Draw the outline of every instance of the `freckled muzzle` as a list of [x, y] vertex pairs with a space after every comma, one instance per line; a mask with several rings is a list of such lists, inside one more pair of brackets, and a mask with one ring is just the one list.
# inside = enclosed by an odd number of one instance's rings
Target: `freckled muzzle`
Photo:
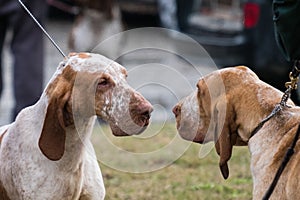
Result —
[[152, 105], [140, 94], [132, 89], [130, 89], [120, 98], [122, 99], [118, 101], [122, 104], [120, 107], [120, 103], [117, 103], [116, 108], [118, 111], [119, 115], [114, 117], [109, 123], [111, 128], [114, 135], [119, 136], [124, 136], [138, 134], [142, 133], [146, 128], [149, 124], [150, 117], [153, 110]]
[[178, 132], [183, 139], [196, 142], [202, 142], [204, 138], [201, 134], [198, 134], [199, 127], [201, 122], [200, 119], [199, 107], [197, 97], [197, 92], [195, 92], [181, 100], [178, 104], [174, 106], [173, 110], [172, 110], [175, 116], [176, 120], [176, 125]]
[[151, 104], [142, 96], [138, 93], [133, 93], [131, 99], [130, 98], [129, 109], [130, 115], [135, 124], [136, 124], [141, 127], [144, 127], [148, 125], [149, 123], [151, 111], [152, 113], [153, 109], [153, 108]]

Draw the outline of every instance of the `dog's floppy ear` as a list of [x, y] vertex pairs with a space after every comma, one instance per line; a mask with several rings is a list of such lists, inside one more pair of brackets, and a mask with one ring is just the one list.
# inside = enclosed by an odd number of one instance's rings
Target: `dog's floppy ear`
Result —
[[[229, 175], [229, 169], [227, 163], [231, 157], [233, 145], [232, 136], [236, 131], [234, 117], [235, 119], [235, 114], [233, 108], [230, 106], [226, 105], [226, 101], [222, 100], [219, 100], [216, 105], [214, 109], [214, 119], [217, 124], [216, 126], [215, 135], [215, 147], [217, 152], [220, 157], [219, 166], [224, 179], [227, 179]], [[224, 120], [220, 120], [220, 118], [224, 118]], [[218, 123], [223, 122], [223, 125]]]
[[236, 136], [236, 132], [235, 117], [234, 107], [230, 104], [230, 95], [226, 92], [222, 76], [218, 73], [214, 73], [204, 79], [201, 79], [198, 83], [198, 91], [200, 91], [199, 100], [200, 98], [203, 103], [204, 101], [206, 106], [203, 106], [203, 109], [211, 119], [210, 120], [209, 131], [208, 129], [209, 134], [214, 134], [215, 147], [217, 152], [220, 157], [219, 165], [224, 179], [227, 179], [229, 175], [229, 171], [227, 161], [231, 158], [232, 148], [235, 142], [231, 140]]
[[65, 144], [66, 134], [65, 127], [66, 129], [65, 120], [66, 104], [70, 97], [71, 92], [67, 91], [66, 93], [60, 96], [53, 95], [48, 104], [48, 105], [40, 138], [39, 139], [39, 145], [40, 149], [45, 156], [49, 159], [55, 161], [59, 160], [63, 156], [65, 148]]

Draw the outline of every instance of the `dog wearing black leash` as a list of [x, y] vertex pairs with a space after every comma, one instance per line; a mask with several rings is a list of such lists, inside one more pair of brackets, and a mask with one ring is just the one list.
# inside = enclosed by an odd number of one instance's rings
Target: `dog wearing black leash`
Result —
[[[300, 185], [297, 183], [300, 178], [299, 166], [300, 154], [300, 144], [297, 139], [297, 135], [300, 119], [300, 108], [294, 105], [292, 101], [288, 100], [285, 106], [281, 109], [258, 129], [257, 126], [269, 115], [282, 99], [283, 93], [259, 79], [256, 74], [246, 67], [240, 66], [239, 67], [227, 68], [214, 72], [199, 80], [197, 85], [198, 89], [189, 96], [182, 100], [174, 107], [173, 111], [176, 117], [178, 131], [182, 138], [199, 143], [206, 143], [211, 141], [215, 141], [215, 147], [217, 152], [220, 156], [219, 166], [224, 178], [228, 178], [229, 174], [228, 162], [231, 156], [233, 146], [248, 145], [251, 156], [251, 169], [253, 180], [253, 199], [262, 199], [270, 186], [275, 176], [276, 172], [280, 167], [288, 149], [295, 143], [294, 154], [290, 159], [281, 175], [273, 192], [271, 198], [280, 200], [289, 199], [300, 199]], [[253, 136], [253, 130], [257, 131]]]

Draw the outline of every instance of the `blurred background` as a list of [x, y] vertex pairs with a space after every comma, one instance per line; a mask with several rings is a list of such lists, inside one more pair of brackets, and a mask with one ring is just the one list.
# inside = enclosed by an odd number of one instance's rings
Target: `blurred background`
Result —
[[[176, 11], [173, 17], [173, 23], [164, 18], [163, 10], [161, 4], [155, 0], [120, 0], [120, 7], [123, 19], [126, 23], [133, 27], [142, 26], [160, 26], [170, 28], [174, 28], [183, 33], [187, 34], [201, 44], [212, 57], [217, 66], [221, 68], [228, 66], [243, 65], [248, 66], [258, 74], [260, 78], [283, 91], [285, 90], [284, 84], [288, 79], [288, 73], [291, 67], [291, 63], [286, 62], [278, 48], [275, 40], [272, 16], [272, 1], [260, 0], [189, 0], [191, 1], [177, 0], [172, 1]], [[296, 94], [292, 97], [297, 103], [299, 102]]]
[[[277, 88], [283, 91], [285, 90], [284, 84], [288, 79], [288, 74], [291, 68], [292, 64], [285, 61], [283, 56], [277, 46], [274, 35], [272, 6], [271, 1], [263, 0], [191, 0], [187, 1], [183, 0], [113, 0], [107, 8], [111, 6], [111, 10], [119, 9], [120, 14], [117, 15], [121, 22], [123, 30], [127, 30], [140, 27], [162, 27], [175, 30], [185, 34], [191, 37], [204, 47], [218, 67], [222, 68], [227, 66], [244, 65], [248, 66], [258, 74], [260, 78]], [[77, 0], [76, 6], [92, 8], [100, 7], [100, 1], [86, 0]], [[60, 15], [64, 15], [60, 6], [51, 6], [49, 14], [51, 19], [59, 18]], [[298, 96], [295, 92], [292, 97], [295, 102], [299, 103]], [[62, 0], [67, 4], [74, 5], [71, 0]], [[75, 11], [75, 15], [70, 14], [70, 20], [76, 18], [77, 13]]]
[[[272, 16], [272, 8], [271, 1], [264, 0], [85, 0], [47, 0], [48, 10], [45, 28], [66, 54], [72, 51], [89, 51], [101, 53], [119, 62], [129, 70], [128, 83], [142, 93], [154, 106], [153, 120], [160, 123], [152, 123], [145, 134], [138, 137], [118, 138], [108, 135], [111, 143], [127, 152], [141, 153], [150, 152], [154, 152], [168, 145], [176, 135], [174, 120], [171, 110], [174, 104], [180, 99], [195, 89], [197, 81], [206, 74], [219, 68], [240, 65], [246, 65], [256, 72], [261, 79], [284, 91], [284, 84], [288, 79], [288, 74], [292, 65], [285, 61], [276, 44]], [[252, 182], [249, 167], [249, 156], [248, 149], [240, 147], [234, 151], [231, 161], [231, 177], [225, 183], [218, 171], [218, 157], [213, 151], [204, 159], [198, 159], [199, 145], [188, 143], [192, 146], [166, 165], [164, 169], [153, 172], [137, 174], [122, 172], [100, 160], [107, 192], [107, 199], [246, 199], [251, 199]], [[3, 52], [3, 72], [4, 86], [1, 97], [0, 108], [0, 124], [8, 124], [11, 119], [10, 113], [14, 105], [13, 88], [13, 63], [9, 42], [13, 35], [9, 31], [5, 40]], [[44, 87], [53, 74], [63, 57], [46, 38], [45, 41]], [[160, 156], [144, 164], [148, 166], [160, 166], [171, 159], [173, 152], [164, 156]], [[102, 134], [93, 134], [93, 137], [100, 137], [99, 143], [94, 145], [96, 150], [103, 145], [103, 138]], [[167, 29], [139, 29], [138, 34], [133, 28], [154, 27]], [[110, 37], [123, 31], [127, 31], [119, 37]], [[293, 93], [293, 100], [298, 103], [297, 93]], [[105, 152], [109, 161], [115, 156]], [[104, 132], [109, 132], [108, 127], [104, 127]], [[180, 147], [175, 145], [175, 150]]]
[[[229, 66], [246, 65], [256, 72], [261, 79], [281, 90], [285, 90], [284, 84], [288, 79], [288, 74], [292, 65], [285, 61], [276, 44], [272, 16], [272, 8], [271, 1], [261, 0], [134, 0], [47, 0], [48, 10], [46, 28], [66, 54], [71, 51], [93, 51], [98, 44], [117, 33], [135, 28], [148, 27], [160, 27], [177, 31], [190, 37], [203, 47], [211, 57], [218, 68], [223, 68]], [[160, 52], [155, 54], [149, 51], [139, 51], [139, 53], [118, 55], [117, 49], [138, 41], [126, 38], [112, 46], [110, 50], [106, 49], [97, 51], [123, 64], [128, 68], [147, 63], [158, 63], [171, 66], [185, 74], [191, 85], [195, 85], [200, 76], [215, 69], [206, 59], [198, 55], [188, 42], [175, 34], [165, 34], [161, 40], [172, 37], [173, 48], [184, 48], [189, 57], [194, 63], [198, 63], [196, 68], [200, 67], [201, 75], [193, 73], [191, 67], [183, 60], [175, 56], [165, 55]], [[8, 45], [4, 49], [4, 76], [5, 82], [2, 97], [2, 109], [10, 109], [14, 104], [11, 91], [11, 64], [10, 51]], [[45, 78], [44, 82], [47, 83], [62, 57], [49, 41], [45, 40], [46, 45], [44, 74]], [[145, 96], [150, 99], [152, 103], [161, 105], [167, 110], [171, 109], [175, 102], [189, 92], [181, 92], [177, 99], [171, 100], [161, 96], [154, 97], [153, 92], [148, 94], [149, 90], [145, 89]], [[293, 101], [299, 103], [296, 91], [292, 96]], [[4, 124], [10, 117], [1, 115]], [[181, 70], [175, 67], [180, 65], [184, 67]], [[12, 36], [7, 34], [7, 41]], [[173, 117], [169, 114], [167, 118]]]

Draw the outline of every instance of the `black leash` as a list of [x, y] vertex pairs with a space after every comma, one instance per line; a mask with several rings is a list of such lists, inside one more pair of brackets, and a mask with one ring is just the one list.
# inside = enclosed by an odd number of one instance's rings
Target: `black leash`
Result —
[[281, 175], [288, 163], [290, 159], [294, 153], [294, 149], [298, 140], [300, 133], [300, 123], [297, 130], [297, 131], [292, 144], [288, 149], [280, 166], [277, 171], [275, 176], [270, 186], [262, 199], [263, 200], [268, 200], [272, 194], [278, 182]]
[[297, 84], [299, 79], [298, 77], [300, 73], [300, 61], [295, 61], [294, 66], [292, 70], [289, 75], [290, 81], [285, 83], [286, 88], [287, 88], [283, 95], [281, 100], [279, 104], [277, 104], [269, 115], [261, 121], [258, 125], [251, 133], [251, 134], [250, 138], [256, 134], [263, 126], [263, 125], [279, 112], [285, 107], [289, 107], [287, 106], [287, 102], [291, 95], [292, 90], [296, 90], [297, 88]]
[[[290, 81], [285, 84], [285, 85], [287, 89], [282, 97], [281, 102], [275, 106], [273, 110], [270, 115], [269, 115], [259, 123], [257, 127], [252, 131], [251, 136], [251, 137], [255, 135], [263, 126], [263, 125], [279, 112], [285, 107], [288, 107], [287, 102], [291, 95], [292, 90], [293, 90], [297, 89], [298, 77], [300, 73], [300, 61], [295, 61], [294, 66], [292, 70], [289, 75]], [[294, 154], [294, 149], [300, 135], [300, 123], [297, 130], [297, 131], [291, 146], [288, 148], [283, 160], [279, 168], [276, 173], [274, 178], [270, 186], [262, 199], [263, 200], [268, 200], [272, 194], [278, 182], [281, 175], [293, 154]]]
[[272, 111], [270, 115], [269, 115], [260, 122], [251, 133], [250, 138], [256, 134], [263, 126], [263, 125], [273, 117], [284, 108], [283, 107], [281, 104], [277, 104], [273, 110]]

